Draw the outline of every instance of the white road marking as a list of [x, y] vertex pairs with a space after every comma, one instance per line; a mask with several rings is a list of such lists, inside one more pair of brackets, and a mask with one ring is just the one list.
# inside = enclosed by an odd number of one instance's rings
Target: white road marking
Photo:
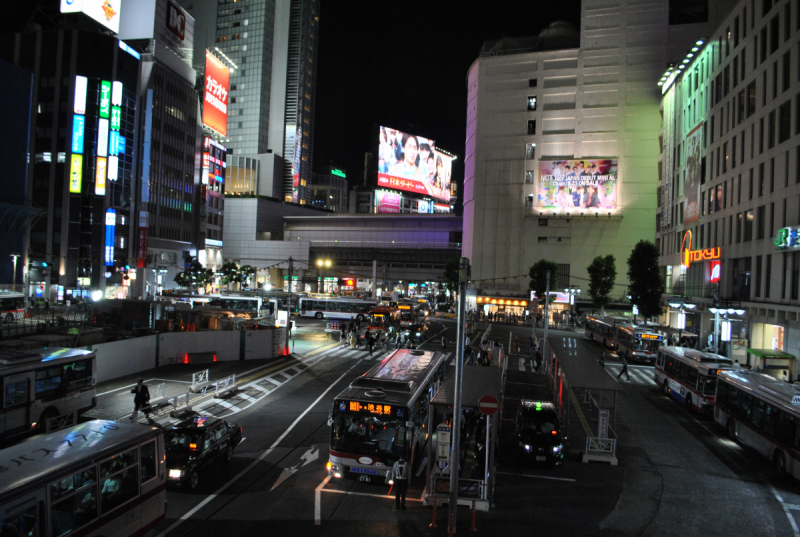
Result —
[[562, 478], [547, 476], [536, 475], [530, 474], [519, 474], [508, 472], [504, 472], [498, 471], [497, 474], [517, 476], [518, 477], [524, 477], [551, 480], [570, 482], [576, 482], [576, 479], [566, 478]]
[[793, 531], [795, 537], [800, 537], [800, 529], [794, 517], [788, 504], [784, 503], [784, 501], [782, 497], [774, 487], [770, 484], [770, 488], [774, 496], [781, 505], [788, 519]]
[[[360, 362], [356, 362], [346, 371], [325, 389], [320, 396], [305, 409], [292, 423], [275, 442], [256, 459], [238, 474], [186, 513], [169, 527], [156, 537], [164, 537], [187, 520], [211, 501], [226, 490], [230, 486], [252, 470], [258, 464], [266, 458], [275, 448], [297, 425], [308, 413], [315, 406], [327, 395], [329, 391], [345, 377]], [[325, 480], [322, 486], [328, 481]]]
[[[342, 494], [360, 496], [374, 497], [378, 498], [394, 500], [394, 496], [377, 494], [346, 491], [331, 489], [326, 489], [322, 488], [321, 492], [335, 493]], [[411, 498], [406, 498], [406, 501], [410, 501], [421, 502], [421, 499]]]
[[265, 378], [278, 386], [282, 386], [284, 384], [275, 379], [270, 376], [270, 377]]
[[321, 525], [321, 491], [330, 480], [333, 476], [329, 475], [315, 488], [315, 525]]

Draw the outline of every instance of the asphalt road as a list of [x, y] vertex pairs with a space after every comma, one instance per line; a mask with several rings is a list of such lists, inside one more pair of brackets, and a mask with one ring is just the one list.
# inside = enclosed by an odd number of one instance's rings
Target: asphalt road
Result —
[[[664, 396], [653, 384], [651, 367], [631, 366], [631, 380], [620, 379], [623, 390], [618, 399], [619, 466], [567, 460], [562, 468], [518, 467], [505, 460], [498, 461], [495, 506], [487, 513], [477, 513], [477, 531], [492, 535], [729, 535], [800, 536], [795, 515], [800, 509], [800, 482], [772, 478], [769, 462], [727, 440], [710, 418], [687, 412], [679, 403]], [[424, 479], [417, 477], [411, 482], [408, 511], [395, 511], [387, 487], [346, 480], [328, 480], [326, 471], [329, 431], [326, 422], [333, 398], [354, 378], [373, 366], [381, 356], [341, 347], [324, 332], [324, 322], [300, 320], [291, 345], [296, 359], [308, 366], [251, 405], [228, 417], [243, 426], [245, 439], [237, 449], [233, 462], [205, 472], [196, 491], [169, 490], [167, 519], [149, 533], [150, 537], [241, 535], [441, 535], [447, 533], [446, 510], [438, 510], [438, 528], [430, 528], [432, 509], [420, 504]], [[429, 333], [432, 339], [421, 347], [440, 351], [442, 334], [449, 342], [445, 352], [454, 354], [455, 322], [432, 319]], [[531, 328], [495, 325], [490, 336], [508, 348], [519, 337], [524, 355]], [[580, 332], [551, 332], [553, 345], [572, 345], [599, 358], [601, 347], [585, 339]], [[459, 508], [459, 532], [466, 532], [471, 522], [468, 509]], [[509, 369], [530, 372], [530, 364], [511, 356]], [[613, 374], [619, 371], [619, 364], [610, 361], [596, 374]]]

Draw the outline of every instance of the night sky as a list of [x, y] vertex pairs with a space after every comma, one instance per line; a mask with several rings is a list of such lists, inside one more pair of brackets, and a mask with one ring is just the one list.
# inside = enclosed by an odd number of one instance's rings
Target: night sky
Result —
[[384, 125], [436, 140], [437, 145], [463, 159], [466, 123], [466, 77], [468, 69], [478, 56], [483, 42], [495, 39], [536, 35], [554, 21], [565, 20], [579, 28], [580, 0], [556, 2], [505, 0], [491, 2], [475, 0], [449, 1], [444, 0], [392, 2], [369, 0], [320, 0], [321, 8], [317, 79], [314, 154], [314, 171], [328, 164], [346, 168], [351, 186], [362, 181], [364, 153], [374, 148], [378, 125]]

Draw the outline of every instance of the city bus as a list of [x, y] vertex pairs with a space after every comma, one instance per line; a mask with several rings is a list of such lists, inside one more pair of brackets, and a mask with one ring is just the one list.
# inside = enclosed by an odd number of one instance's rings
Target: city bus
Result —
[[742, 369], [734, 371], [722, 371], [718, 377], [714, 417], [716, 422], [723, 426], [732, 440], [752, 449], [772, 461], [775, 470], [778, 475], [788, 474], [800, 480], [800, 387], [751, 370]]
[[701, 412], [710, 412], [714, 405], [717, 380], [719, 373], [725, 370], [733, 369], [734, 365], [730, 359], [717, 354], [703, 352], [682, 347], [662, 346], [658, 351], [654, 374], [654, 380], [667, 396], [673, 397], [679, 401], [684, 403], [686, 407]]
[[23, 293], [4, 290], [0, 290], [0, 315], [5, 322], [10, 322], [23, 318], [25, 313], [24, 309], [25, 299]]
[[626, 324], [626, 320], [622, 318], [607, 316], [603, 316], [587, 315], [585, 325], [585, 336], [594, 341], [600, 342], [604, 346], [611, 348], [615, 348], [614, 335], [615, 326], [622, 324]]
[[328, 298], [322, 299], [303, 297], [299, 299], [298, 312], [299, 316], [304, 317], [315, 317], [318, 319], [326, 318], [333, 319], [364, 320], [377, 305], [377, 301], [349, 298]]
[[422, 316], [422, 310], [420, 304], [416, 302], [402, 302], [397, 305], [397, 307], [400, 311], [400, 325], [403, 327], [409, 327], [420, 322], [424, 316]]
[[387, 306], [378, 306], [369, 312], [369, 323], [368, 327], [370, 331], [382, 331], [389, 334], [393, 327], [395, 331], [400, 325], [400, 319], [401, 311], [399, 308]]
[[614, 332], [614, 344], [617, 349], [619, 356], [624, 358], [629, 361], [646, 362], [648, 363], [655, 362], [658, 349], [664, 344], [664, 335], [630, 324], [615, 325]]
[[0, 415], [0, 439], [38, 430], [46, 431], [48, 420], [63, 415], [77, 413], [77, 417], [96, 406], [96, 354], [89, 350], [52, 347], [47, 349], [19, 351], [11, 349], [0, 351], [0, 380], [3, 388]]
[[166, 479], [164, 439], [161, 428], [129, 423], [95, 420], [49, 434], [37, 436], [0, 451], [0, 466], [4, 470], [0, 482], [0, 530], [4, 536], [59, 537], [65, 535], [78, 537], [101, 535], [122, 537], [142, 535], [163, 519], [166, 511]]
[[390, 470], [401, 455], [414, 467], [415, 459], [428, 437], [426, 426], [430, 401], [444, 381], [446, 372], [444, 353], [431, 351], [400, 349], [394, 352], [355, 380], [336, 397], [328, 421], [331, 428], [329, 461], [327, 465], [329, 475], [338, 478], [346, 477], [368, 482], [388, 483]]

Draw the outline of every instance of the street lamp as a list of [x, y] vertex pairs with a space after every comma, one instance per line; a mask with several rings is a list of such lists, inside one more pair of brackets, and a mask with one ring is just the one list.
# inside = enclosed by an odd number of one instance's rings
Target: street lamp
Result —
[[580, 295], [581, 291], [579, 287], [570, 285], [572, 286], [568, 287], [570, 288], [564, 289], [564, 293], [570, 295], [570, 306], [573, 306], [575, 302], [575, 297], [576, 295]]
[[[709, 307], [708, 310], [715, 315], [714, 348], [714, 353], [719, 353], [718, 333], [720, 341], [730, 342], [732, 334], [732, 324], [727, 315], [744, 315], [745, 311], [744, 309], [734, 308], [727, 308]], [[731, 349], [729, 345], [729, 358], [731, 353]], [[724, 316], [722, 320], [720, 320], [720, 315]]]
[[321, 281], [321, 288], [317, 290], [321, 292], [326, 292], [325, 287], [325, 275], [326, 273], [324, 269], [329, 269], [332, 263], [330, 259], [318, 259], [316, 263], [318, 268], [319, 268]]
[[696, 308], [696, 304], [692, 304], [671, 302], [669, 305], [671, 307], [679, 310], [678, 317], [678, 326], [679, 330], [678, 345], [680, 346], [682, 336], [682, 332], [686, 327], [685, 323], [686, 319], [686, 310], [692, 310]]

